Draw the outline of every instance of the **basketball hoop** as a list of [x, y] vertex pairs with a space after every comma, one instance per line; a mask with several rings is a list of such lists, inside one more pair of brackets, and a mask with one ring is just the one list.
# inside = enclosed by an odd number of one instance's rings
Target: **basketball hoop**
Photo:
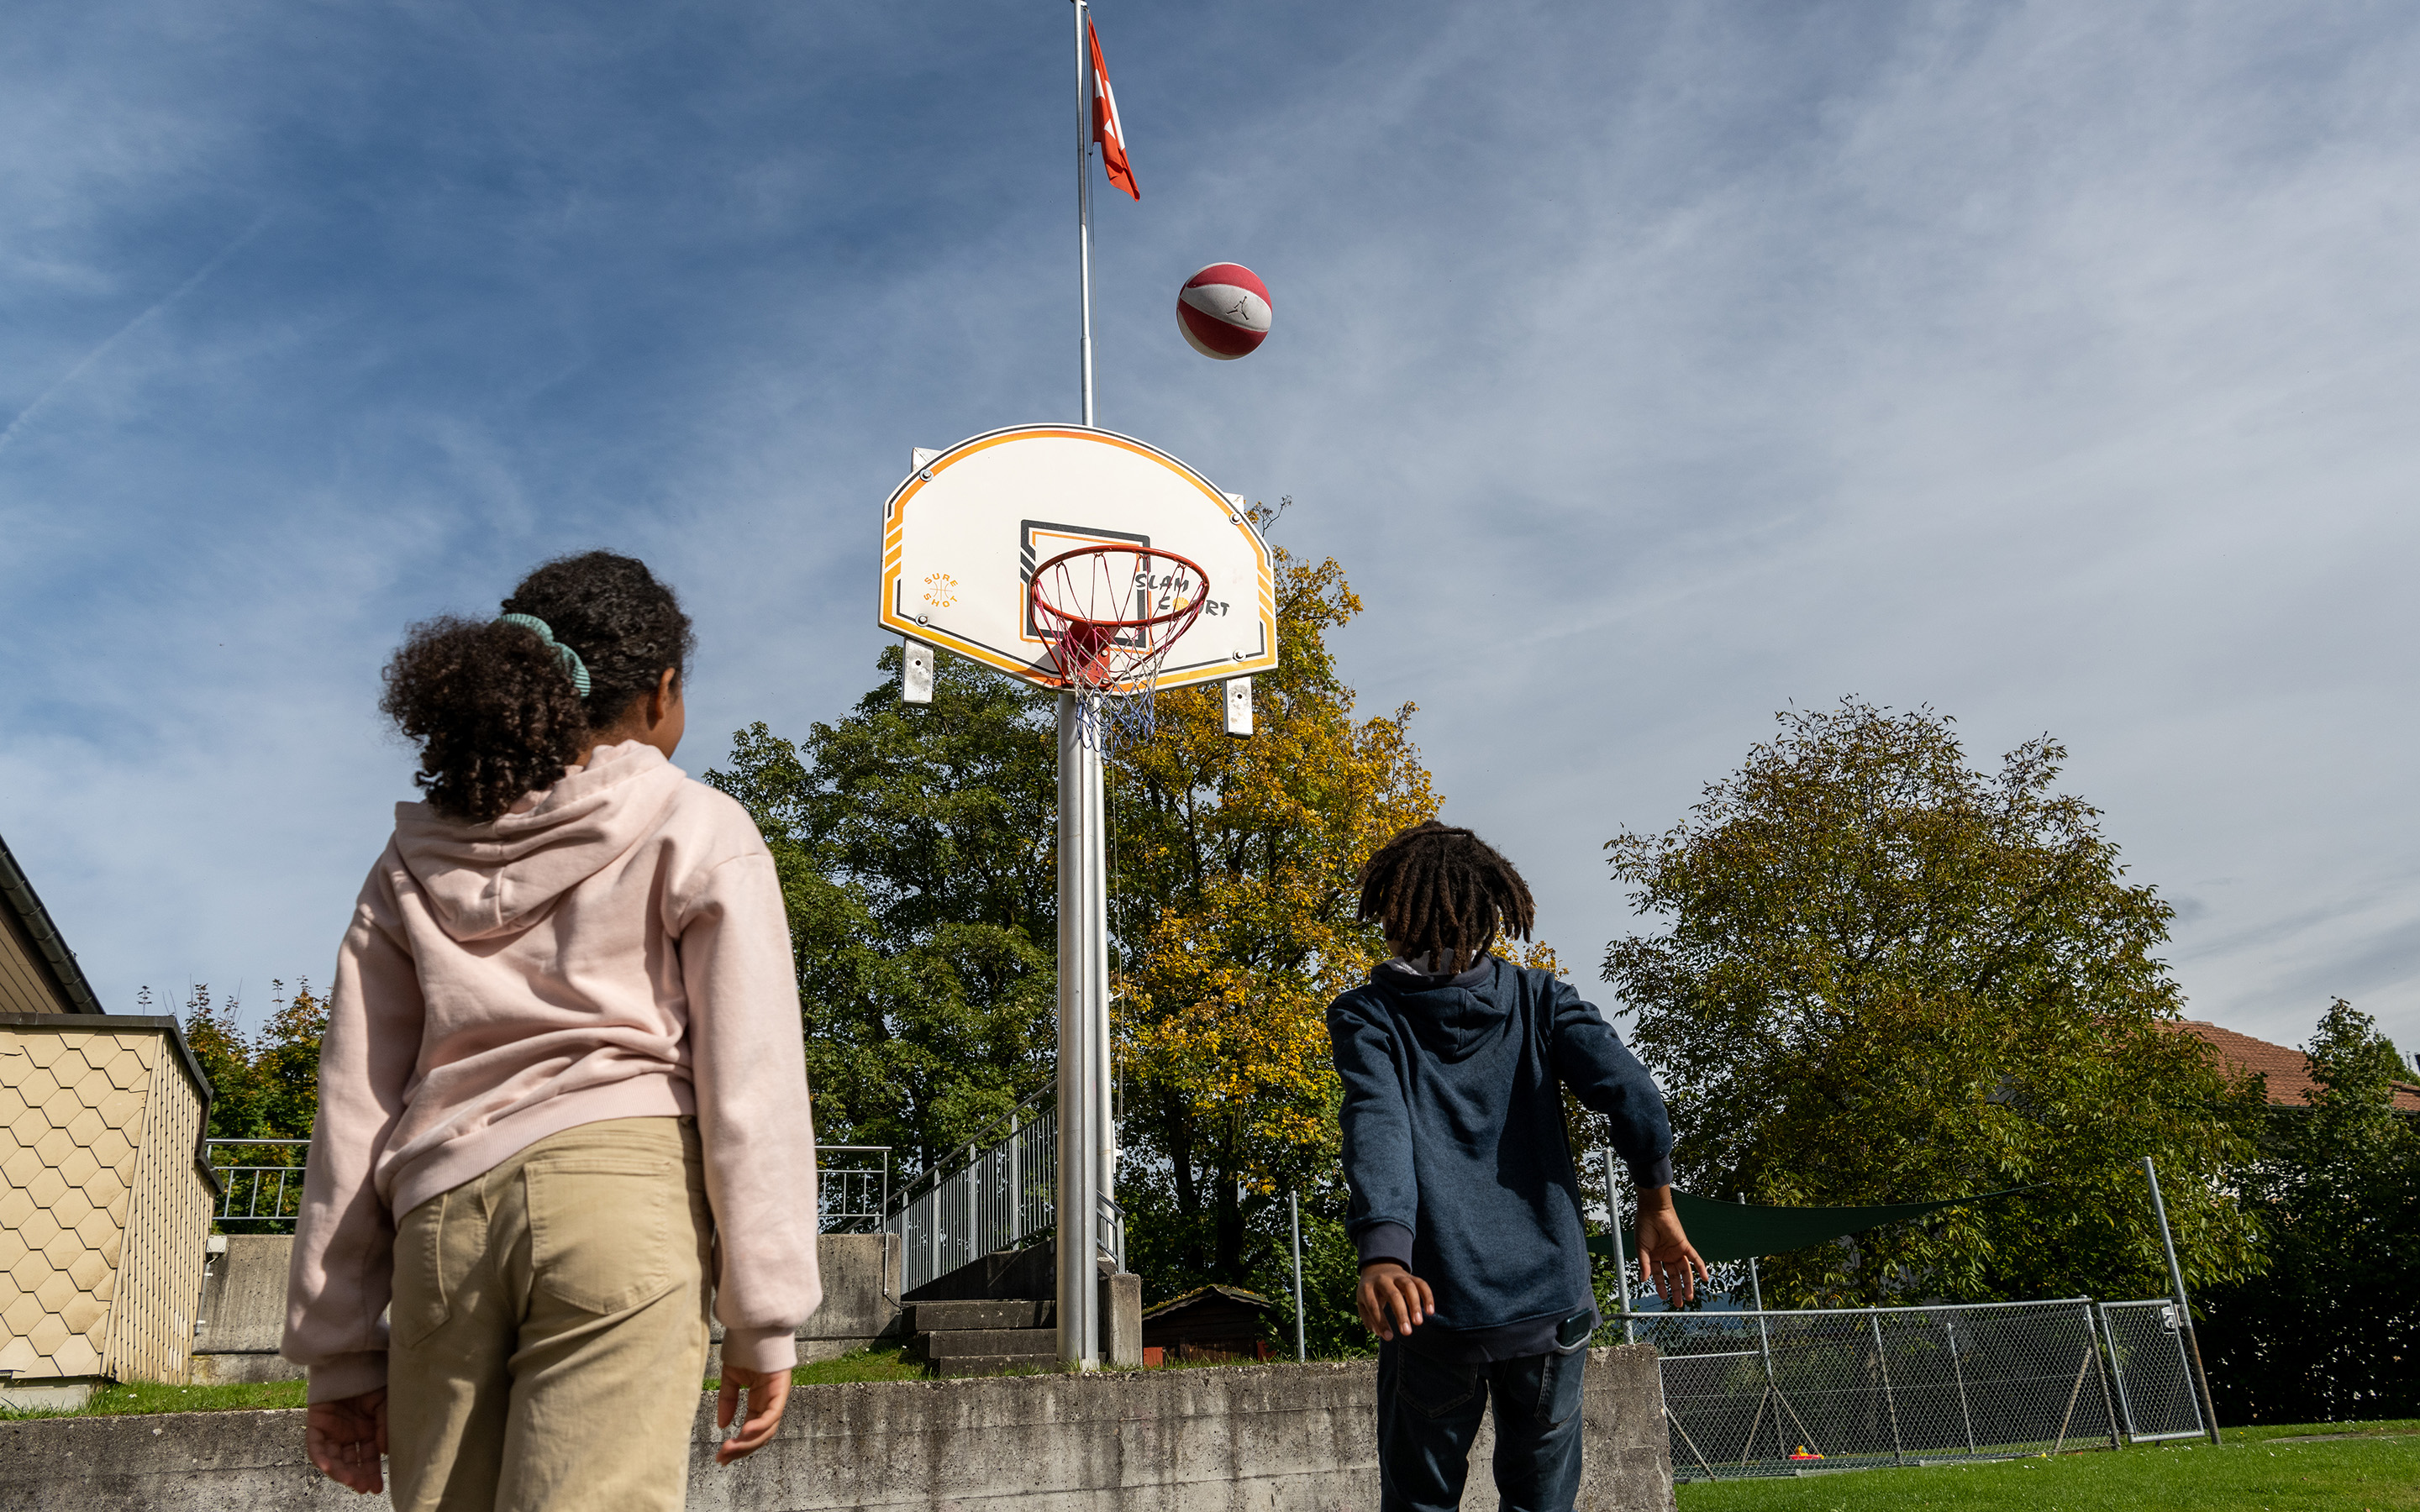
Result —
[[1202, 613], [1210, 588], [1206, 573], [1191, 560], [1169, 551], [1137, 546], [1097, 545], [1063, 552], [1034, 569], [1030, 597], [1034, 629], [1050, 647], [1062, 687], [1078, 695], [1082, 738], [1104, 755], [1148, 738], [1153, 731], [1157, 675], [1171, 650]]

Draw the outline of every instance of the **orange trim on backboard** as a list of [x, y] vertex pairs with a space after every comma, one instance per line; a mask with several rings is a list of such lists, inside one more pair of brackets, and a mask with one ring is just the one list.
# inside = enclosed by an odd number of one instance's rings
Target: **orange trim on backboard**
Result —
[[1047, 686], [1063, 686], [1063, 681], [1040, 672], [1032, 662], [1016, 660], [939, 628], [893, 613], [904, 563], [904, 523], [908, 506], [923, 486], [957, 462], [1001, 443], [1032, 438], [1061, 438], [1115, 446], [1170, 468], [1192, 484], [1248, 539], [1256, 562], [1264, 652], [1242, 661], [1203, 666], [1164, 675], [1158, 687], [1176, 687], [1273, 670], [1277, 663], [1273, 563], [1267, 543], [1224, 495], [1183, 461], [1139, 440], [1101, 429], [1063, 425], [1007, 427], [960, 442], [913, 472], [885, 501], [884, 548], [878, 622], [885, 629], [953, 651], [995, 669]]

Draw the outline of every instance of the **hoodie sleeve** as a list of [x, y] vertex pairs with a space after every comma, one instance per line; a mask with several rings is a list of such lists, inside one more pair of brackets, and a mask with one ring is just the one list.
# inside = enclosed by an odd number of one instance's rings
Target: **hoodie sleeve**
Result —
[[1630, 1167], [1634, 1180], [1642, 1191], [1671, 1184], [1673, 1138], [1664, 1100], [1648, 1072], [1594, 1006], [1581, 998], [1569, 983], [1552, 980], [1551, 1051], [1555, 1074], [1587, 1107], [1608, 1118], [1614, 1147]]
[[706, 1176], [721, 1257], [714, 1311], [724, 1326], [723, 1358], [732, 1364], [768, 1372], [796, 1364], [795, 1332], [819, 1306], [816, 1174], [795, 965], [783, 901], [771, 856], [759, 844], [711, 868], [688, 894], [675, 933], [689, 1006], [695, 1101], [706, 1158]]
[[1341, 1116], [1343, 1164], [1350, 1195], [1346, 1227], [1363, 1264], [1390, 1259], [1409, 1269], [1419, 1215], [1409, 1113], [1393, 1051], [1393, 1037], [1358, 994], [1347, 994], [1332, 1004], [1327, 1016], [1334, 1062], [1343, 1088]]
[[309, 1401], [336, 1400], [385, 1386], [388, 1328], [382, 1317], [390, 1300], [395, 1224], [372, 1180], [378, 1161], [400, 1116], [420, 1049], [424, 1004], [414, 964], [406, 949], [391, 877], [400, 861], [390, 847], [366, 881], [340, 949], [320, 1055], [318, 1117], [314, 1127], [289, 1270], [282, 1355], [307, 1369]]

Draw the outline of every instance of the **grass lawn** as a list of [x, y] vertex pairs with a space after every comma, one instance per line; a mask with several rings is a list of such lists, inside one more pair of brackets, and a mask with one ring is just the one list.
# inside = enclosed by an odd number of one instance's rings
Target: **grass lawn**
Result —
[[182, 1386], [146, 1382], [128, 1382], [105, 1386], [94, 1393], [84, 1408], [73, 1412], [33, 1411], [18, 1412], [0, 1410], [0, 1420], [13, 1421], [59, 1416], [85, 1416], [299, 1408], [305, 1405], [305, 1382], [298, 1381], [264, 1383]]
[[2229, 1428], [2220, 1448], [2197, 1440], [2001, 1462], [1905, 1469], [1886, 1468], [1782, 1479], [1686, 1484], [1678, 1488], [1679, 1512], [1890, 1512], [1900, 1508], [1947, 1512], [2091, 1512], [2114, 1509], [2270, 1512], [2401, 1512], [2420, 1508], [2420, 1421]]

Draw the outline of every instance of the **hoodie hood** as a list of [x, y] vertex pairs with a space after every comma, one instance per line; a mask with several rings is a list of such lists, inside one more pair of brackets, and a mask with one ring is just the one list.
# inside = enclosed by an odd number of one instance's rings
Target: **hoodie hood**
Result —
[[587, 767], [569, 769], [562, 780], [491, 822], [473, 824], [444, 818], [425, 801], [396, 805], [395, 846], [442, 928], [456, 941], [469, 942], [518, 931], [537, 920], [562, 895], [620, 857], [654, 829], [686, 780], [686, 774], [652, 747], [635, 739], [597, 751]]
[[1415, 965], [1396, 959], [1381, 964], [1372, 973], [1372, 981], [1403, 1008], [1404, 1020], [1423, 1048], [1440, 1060], [1453, 1063], [1466, 1058], [1503, 1031], [1510, 1020], [1510, 1007], [1500, 1001], [1501, 973], [1510, 968], [1500, 958], [1489, 956], [1459, 976], [1426, 976]]

